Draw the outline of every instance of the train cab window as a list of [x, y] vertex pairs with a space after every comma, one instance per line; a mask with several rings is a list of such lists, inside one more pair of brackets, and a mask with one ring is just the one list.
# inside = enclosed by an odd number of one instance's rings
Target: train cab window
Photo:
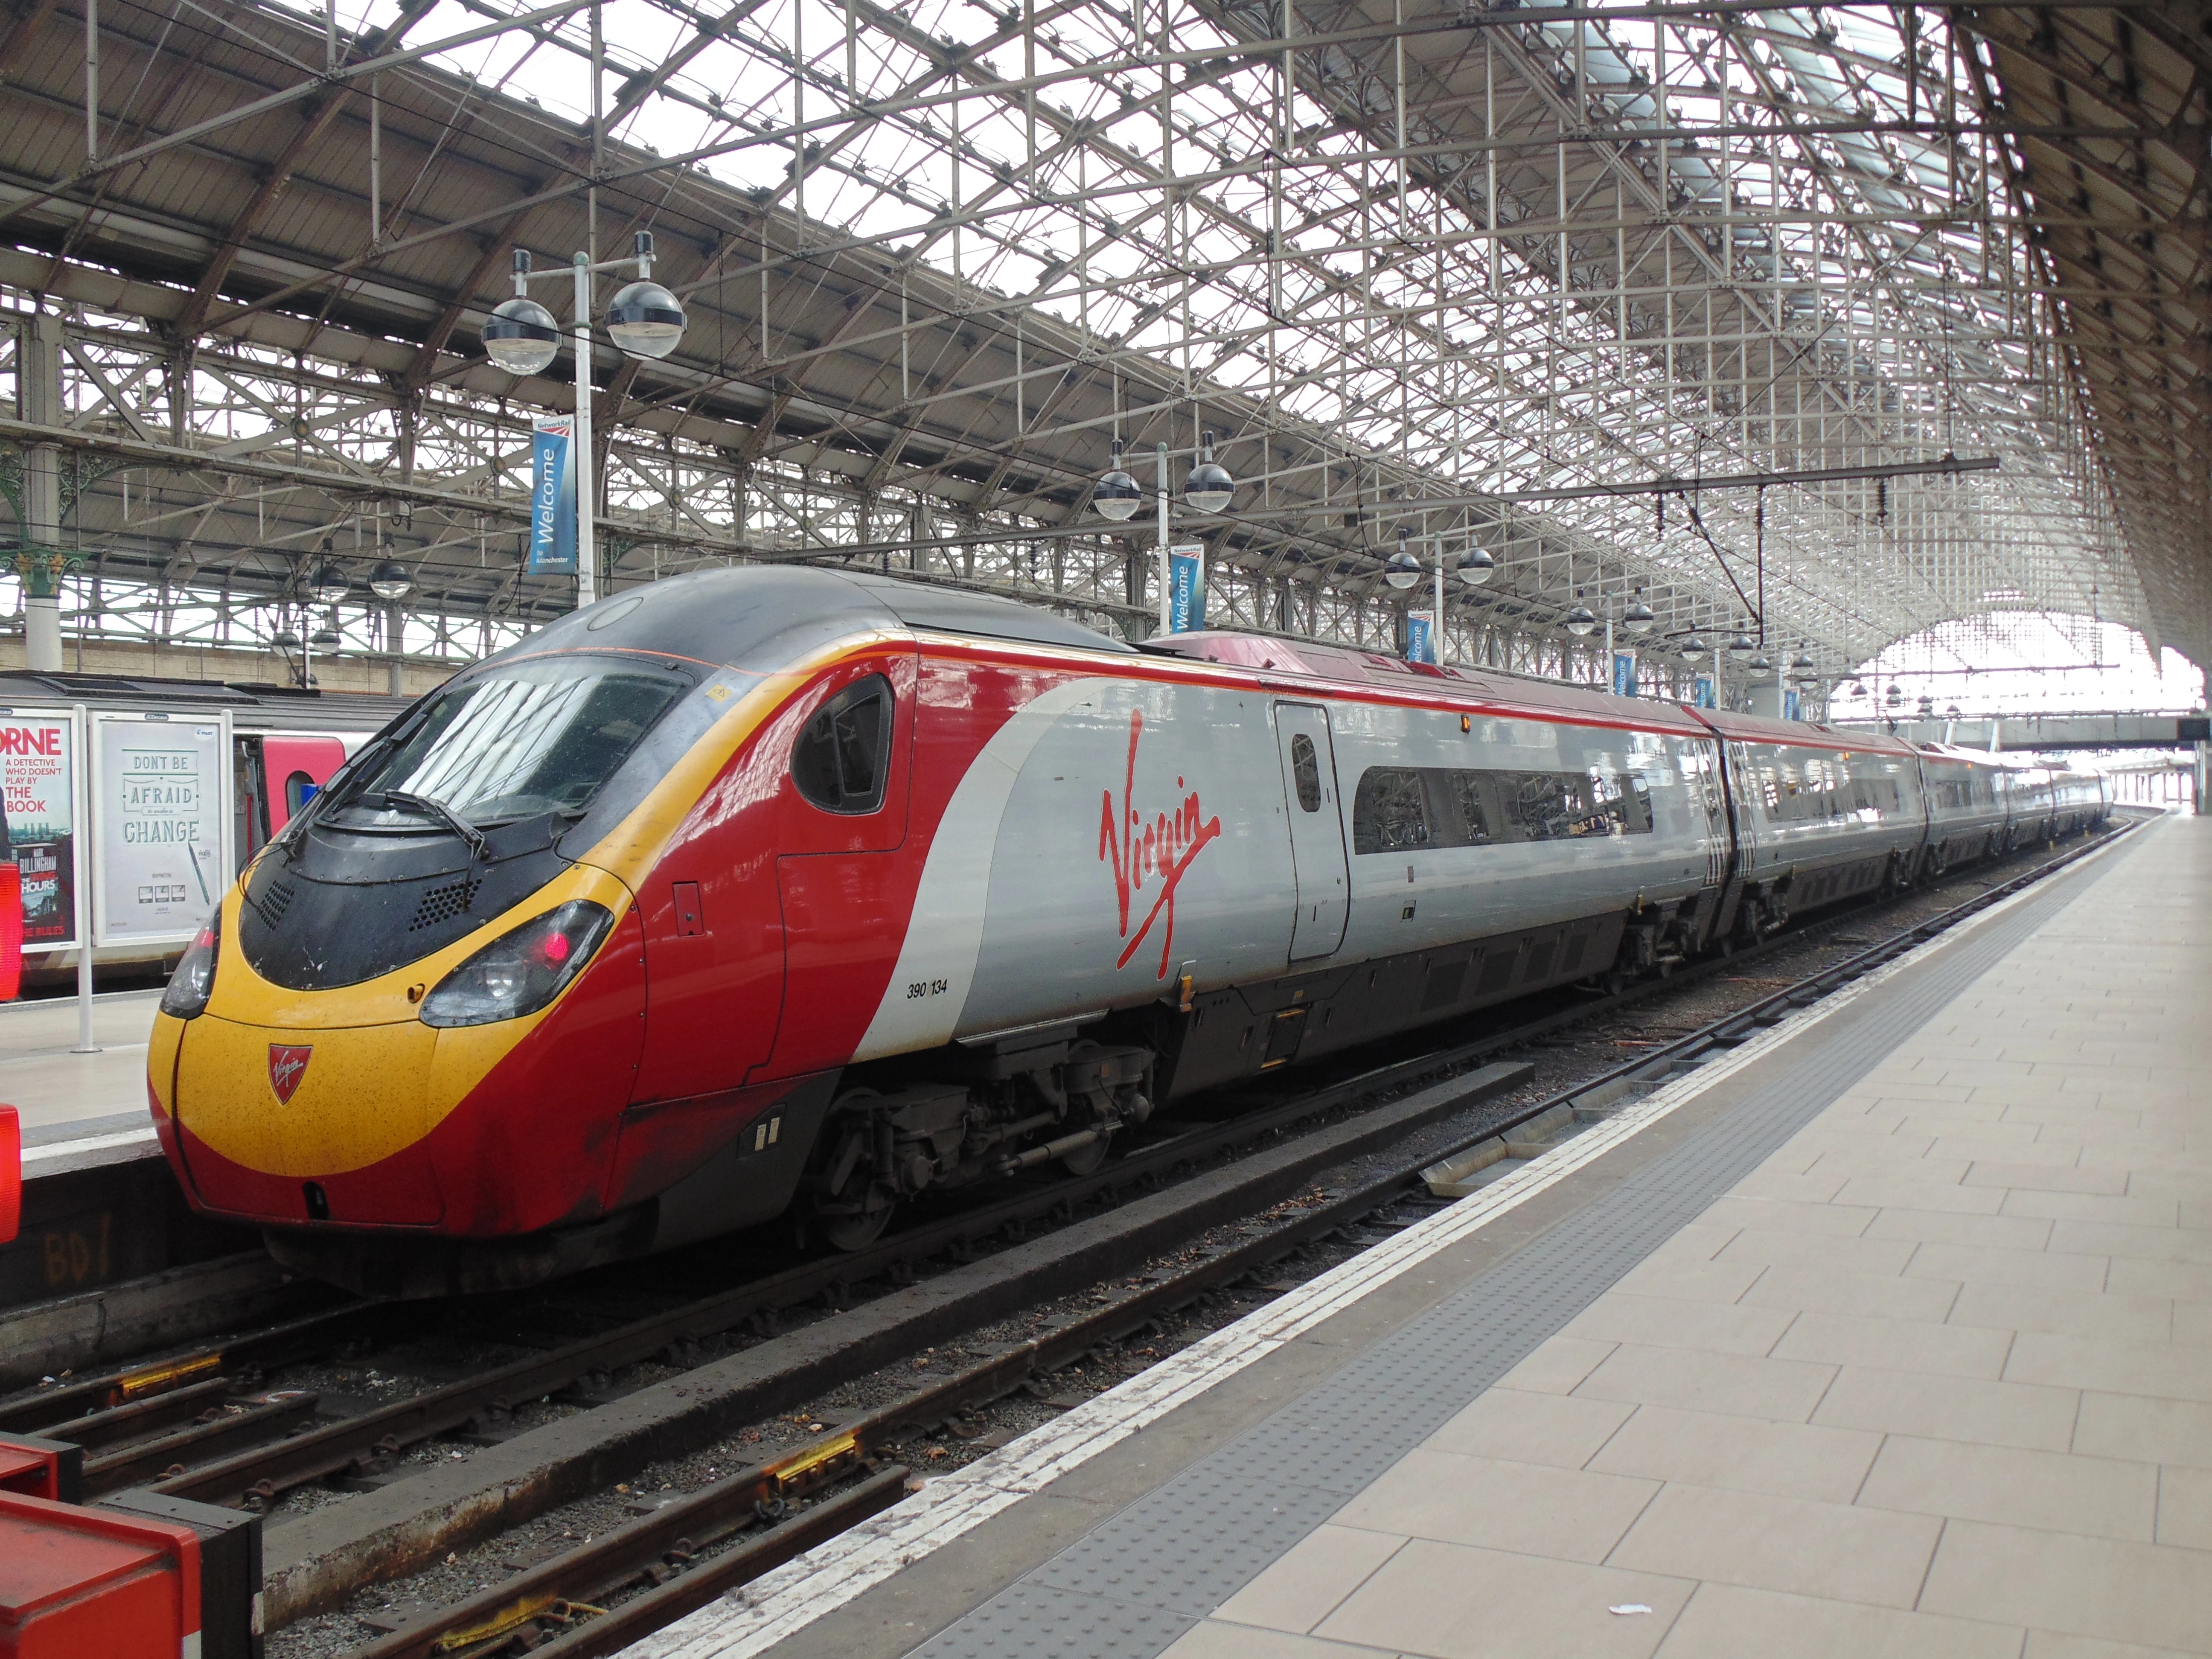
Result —
[[893, 695], [889, 682], [881, 676], [869, 676], [839, 692], [810, 718], [793, 745], [792, 778], [803, 798], [824, 811], [845, 815], [873, 812], [882, 805], [888, 768]]
[[1388, 853], [1429, 847], [1431, 841], [1421, 773], [1412, 769], [1376, 767], [1364, 772], [1354, 799], [1353, 838], [1357, 853]]
[[525, 659], [450, 682], [423, 705], [418, 715], [338, 775], [339, 787], [325, 810], [351, 828], [417, 831], [439, 821], [422, 803], [429, 802], [475, 828], [484, 829], [543, 814], [580, 817], [608, 780], [692, 684], [687, 677], [610, 660], [566, 658]]
[[1300, 733], [1293, 736], [1291, 746], [1293, 779], [1297, 802], [1302, 811], [1310, 813], [1319, 812], [1322, 805], [1322, 793], [1317, 752], [1310, 736]]

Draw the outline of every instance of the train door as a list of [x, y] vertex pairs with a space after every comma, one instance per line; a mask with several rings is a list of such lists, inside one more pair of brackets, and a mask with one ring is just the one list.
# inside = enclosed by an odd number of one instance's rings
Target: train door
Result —
[[270, 837], [262, 739], [258, 735], [235, 736], [233, 775], [234, 841], [239, 872]]
[[[909, 648], [847, 665], [806, 714], [790, 741], [788, 769], [780, 786], [775, 832], [775, 881], [782, 922], [783, 1002], [763, 1078], [781, 1079], [846, 1064], [869, 1026], [898, 959], [921, 871], [921, 859], [907, 856], [908, 805], [918, 749], [927, 748], [933, 761], [943, 719], [939, 710], [921, 711], [917, 655]], [[988, 863], [989, 848], [969, 852]]]
[[1702, 773], [1697, 790], [1704, 810], [1706, 829], [1706, 866], [1704, 884], [1707, 889], [1720, 889], [1727, 878], [1731, 837], [1718, 744], [1705, 753], [1700, 744]]
[[1720, 767], [1719, 793], [1734, 853], [1717, 913], [1707, 938], [1723, 938], [1734, 929], [1746, 889], [1753, 878], [1757, 848], [1756, 810], [1753, 805], [1747, 753], [1741, 744], [1717, 743], [1714, 750]]
[[1297, 903], [1290, 955], [1293, 962], [1326, 957], [1334, 952], [1343, 939], [1347, 922], [1348, 870], [1345, 836], [1327, 710], [1314, 704], [1278, 702], [1276, 724], [1286, 793]]

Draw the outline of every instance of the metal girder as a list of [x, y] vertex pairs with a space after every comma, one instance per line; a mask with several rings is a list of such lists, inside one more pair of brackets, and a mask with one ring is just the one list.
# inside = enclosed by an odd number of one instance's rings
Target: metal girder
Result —
[[[1784, 10], [1734, 3], [1401, 14], [1393, 0], [1021, 3], [972, 24], [951, 0], [745, 0], [710, 10], [666, 0], [630, 15], [589, 112], [543, 112], [455, 71], [452, 42], [515, 39], [596, 75], [584, 6], [528, 9], [422, 49], [355, 40], [335, 72], [288, 88], [278, 60], [320, 61], [313, 25], [241, 0], [215, 0], [206, 76], [92, 169], [40, 168], [73, 109], [65, 52], [33, 54], [21, 132], [0, 136], [0, 215], [69, 301], [82, 435], [113, 447], [170, 431], [152, 521], [95, 481], [83, 500], [107, 595], [139, 568], [174, 589], [181, 495], [229, 479], [191, 544], [228, 593], [290, 604], [301, 554], [358, 526], [420, 563], [438, 642], [467, 636], [463, 611], [526, 622], [561, 600], [514, 563], [518, 509], [529, 408], [565, 397], [560, 380], [509, 383], [471, 358], [469, 340], [511, 246], [586, 246], [588, 223], [652, 228], [694, 325], [668, 362], [617, 368], [604, 413], [606, 534], [632, 547], [617, 575], [720, 558], [848, 557], [1040, 599], [1114, 627], [1144, 615], [1122, 538], [1084, 517], [1109, 431], [1183, 446], [1209, 426], [1248, 484], [1231, 514], [1204, 526], [1221, 614], [1386, 642], [1403, 602], [1377, 584], [1397, 525], [1499, 554], [1497, 590], [1450, 596], [1451, 648], [1518, 662], [1588, 663], [1547, 632], [1580, 590], [1606, 607], [1640, 588], [1672, 628], [1718, 630], [1752, 605], [1728, 577], [1763, 556], [1768, 620], [1838, 671], [1895, 635], [1988, 608], [2096, 609], [2203, 651], [2203, 509], [2163, 484], [2199, 465], [2204, 405], [2194, 198], [2176, 198], [2160, 150], [2204, 130], [2203, 82], [2127, 81], [2122, 27], [2190, 45], [2195, 15], [2176, 6]], [[381, 63], [384, 146], [413, 177], [368, 238], [354, 75]], [[1658, 538], [1648, 495], [1664, 479], [1717, 471], [1792, 475], [1748, 501], [1710, 495]], [[126, 76], [176, 58], [124, 0], [101, 12]], [[1947, 453], [2002, 457], [1993, 480], [1900, 477]]]

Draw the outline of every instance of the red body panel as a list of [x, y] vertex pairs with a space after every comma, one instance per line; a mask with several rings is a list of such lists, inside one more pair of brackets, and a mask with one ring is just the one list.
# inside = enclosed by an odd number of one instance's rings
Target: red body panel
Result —
[[188, 1527], [12, 1493], [0, 1493], [0, 1655], [9, 1659], [167, 1659], [198, 1651], [202, 1623], [199, 1540]]
[[590, 1219], [603, 1212], [612, 1179], [620, 1114], [635, 1085], [646, 1034], [647, 962], [639, 915], [633, 907], [586, 971], [546, 1018], [498, 1063], [427, 1138], [447, 1206], [444, 1231], [475, 1237], [532, 1231], [562, 1222]]
[[[896, 967], [931, 845], [951, 796], [984, 746], [1013, 714], [1045, 690], [1069, 678], [1066, 672], [932, 652], [923, 657], [912, 705], [912, 779], [904, 838], [894, 853], [842, 854], [817, 846], [830, 821], [787, 789], [778, 876], [785, 916], [785, 1007], [768, 1076], [785, 1079], [844, 1065], [872, 1022]], [[905, 791], [907, 780], [895, 772], [893, 782]]]
[[653, 1197], [690, 1174], [732, 1142], [759, 1116], [790, 1096], [793, 1082], [785, 1079], [769, 1084], [631, 1108], [623, 1115], [607, 1208], [611, 1211]]
[[345, 744], [337, 738], [313, 736], [270, 736], [263, 739], [264, 775], [266, 781], [268, 818], [270, 836], [281, 832], [292, 817], [293, 781], [296, 775], [317, 790], [331, 777], [346, 759]]
[[[428, 1227], [459, 1236], [492, 1237], [527, 1232], [603, 1214], [615, 1175], [617, 1139], [644, 1042], [646, 971], [639, 918], [633, 908], [555, 1010], [507, 1054], [423, 1139], [362, 1169], [311, 1177], [326, 1195], [330, 1224], [349, 1226]], [[264, 1222], [309, 1223], [301, 1178], [256, 1172], [222, 1157], [156, 1109], [155, 1115], [166, 1148], [174, 1143], [200, 1207], [215, 1213]]]

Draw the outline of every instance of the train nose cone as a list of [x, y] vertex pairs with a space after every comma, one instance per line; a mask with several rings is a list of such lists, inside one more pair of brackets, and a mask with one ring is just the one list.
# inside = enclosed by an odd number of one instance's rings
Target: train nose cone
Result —
[[185, 1025], [179, 1055], [174, 1105], [179, 1152], [205, 1205], [263, 1220], [420, 1226], [437, 1224], [444, 1206], [428, 1147], [427, 1083], [432, 1073], [437, 1033], [416, 1022], [311, 1030], [246, 1024], [204, 1014]]

